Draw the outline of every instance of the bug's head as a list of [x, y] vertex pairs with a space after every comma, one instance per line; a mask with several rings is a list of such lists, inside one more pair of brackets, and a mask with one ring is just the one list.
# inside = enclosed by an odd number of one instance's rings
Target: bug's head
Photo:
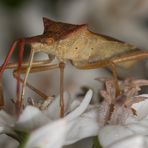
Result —
[[25, 39], [25, 44], [30, 46], [28, 47], [32, 50], [34, 50], [34, 52], [42, 52], [48, 54], [51, 60], [51, 56], [52, 58], [54, 54], [55, 56], [56, 41], [55, 43], [54, 39], [48, 36], [42, 35], [37, 36], [28, 38]]

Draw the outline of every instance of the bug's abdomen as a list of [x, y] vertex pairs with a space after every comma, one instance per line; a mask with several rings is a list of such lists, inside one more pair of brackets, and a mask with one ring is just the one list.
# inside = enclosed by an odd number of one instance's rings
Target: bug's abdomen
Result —
[[115, 42], [106, 41], [102, 41], [100, 42], [95, 44], [94, 48], [91, 48], [91, 52], [92, 50], [90, 57], [89, 56], [89, 61], [102, 60], [109, 60], [114, 57], [131, 51], [135, 49], [135, 46], [130, 45], [125, 43]]

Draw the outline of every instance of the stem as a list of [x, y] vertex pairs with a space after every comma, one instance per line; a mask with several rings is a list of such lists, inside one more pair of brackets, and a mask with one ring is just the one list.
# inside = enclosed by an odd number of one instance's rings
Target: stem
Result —
[[24, 132], [16, 130], [15, 131], [18, 136], [18, 139], [20, 140], [18, 140], [20, 144], [19, 144], [18, 148], [25, 148], [26, 142], [27, 142], [29, 138], [29, 134], [26, 132]]
[[94, 136], [96, 137], [93, 137], [93, 143], [92, 148], [102, 148], [102, 145], [101, 147], [100, 143], [98, 139], [98, 136]]
[[64, 98], [63, 94], [64, 90], [64, 69], [65, 65], [62, 61], [59, 65], [60, 69], [60, 106], [61, 110], [60, 113], [60, 117], [63, 118], [64, 116]]

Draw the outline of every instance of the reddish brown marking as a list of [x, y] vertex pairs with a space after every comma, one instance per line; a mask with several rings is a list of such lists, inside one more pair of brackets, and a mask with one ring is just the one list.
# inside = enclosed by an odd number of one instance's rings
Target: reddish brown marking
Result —
[[100, 35], [106, 39], [107, 40], [112, 41], [116, 41], [121, 43], [125, 43], [123, 42], [118, 40], [101, 34], [98, 34], [89, 30], [88, 27], [88, 25], [86, 24], [77, 25], [60, 22], [57, 22], [44, 17], [43, 19], [44, 27], [44, 31], [42, 35], [40, 35], [32, 37], [26, 38], [26, 43], [30, 44], [34, 42], [43, 43], [48, 43], [48, 40], [51, 39], [54, 41], [58, 41], [62, 39], [67, 38], [73, 34], [73, 33], [80, 32], [81, 34], [82, 30], [87, 30], [94, 34], [99, 35]]
[[25, 39], [26, 43], [29, 44], [34, 43], [32, 42], [44, 43], [48, 43], [48, 40], [51, 39], [54, 41], [58, 41], [62, 39], [67, 37], [72, 33], [76, 32], [81, 29], [85, 29], [88, 27], [86, 27], [87, 25], [86, 24], [78, 25], [69, 24], [65, 23], [57, 22], [50, 20], [46, 18], [43, 18], [44, 26], [44, 31], [42, 35], [35, 36], [33, 37], [29, 37]]
[[52, 22], [51, 24], [51, 20], [48, 22], [46, 22], [46, 26], [44, 23], [44, 29], [45, 27], [44, 33], [41, 35], [36, 36], [32, 37], [29, 37], [25, 39], [27, 44], [36, 43], [34, 42], [43, 43], [48, 43], [48, 40], [51, 39], [54, 41], [61, 41], [59, 40], [63, 39], [67, 37], [68, 38], [71, 34], [76, 32], [80, 30], [81, 29], [86, 29], [86, 25], [85, 24], [83, 25], [76, 25], [61, 23], [57, 23], [52, 21]]
[[71, 24], [60, 22], [53, 21], [49, 19], [45, 18], [43, 18], [44, 28], [44, 34], [43, 32], [44, 36], [46, 34], [50, 34], [52, 31], [54, 34], [58, 34], [60, 38], [62, 36], [63, 36], [72, 32], [74, 32], [79, 29], [88, 26], [85, 24], [77, 25]]

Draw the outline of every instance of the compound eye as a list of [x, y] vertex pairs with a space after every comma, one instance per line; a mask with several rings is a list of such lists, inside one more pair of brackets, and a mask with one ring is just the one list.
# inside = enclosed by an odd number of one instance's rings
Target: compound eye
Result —
[[48, 44], [50, 44], [54, 43], [54, 39], [52, 38], [45, 38], [41, 40], [42, 43], [50, 45]]
[[48, 44], [53, 44], [54, 43], [54, 39], [52, 38], [43, 38], [41, 41], [41, 43], [46, 44], [50, 45]]
[[50, 44], [54, 43], [54, 39], [52, 38], [47, 38], [47, 43]]

